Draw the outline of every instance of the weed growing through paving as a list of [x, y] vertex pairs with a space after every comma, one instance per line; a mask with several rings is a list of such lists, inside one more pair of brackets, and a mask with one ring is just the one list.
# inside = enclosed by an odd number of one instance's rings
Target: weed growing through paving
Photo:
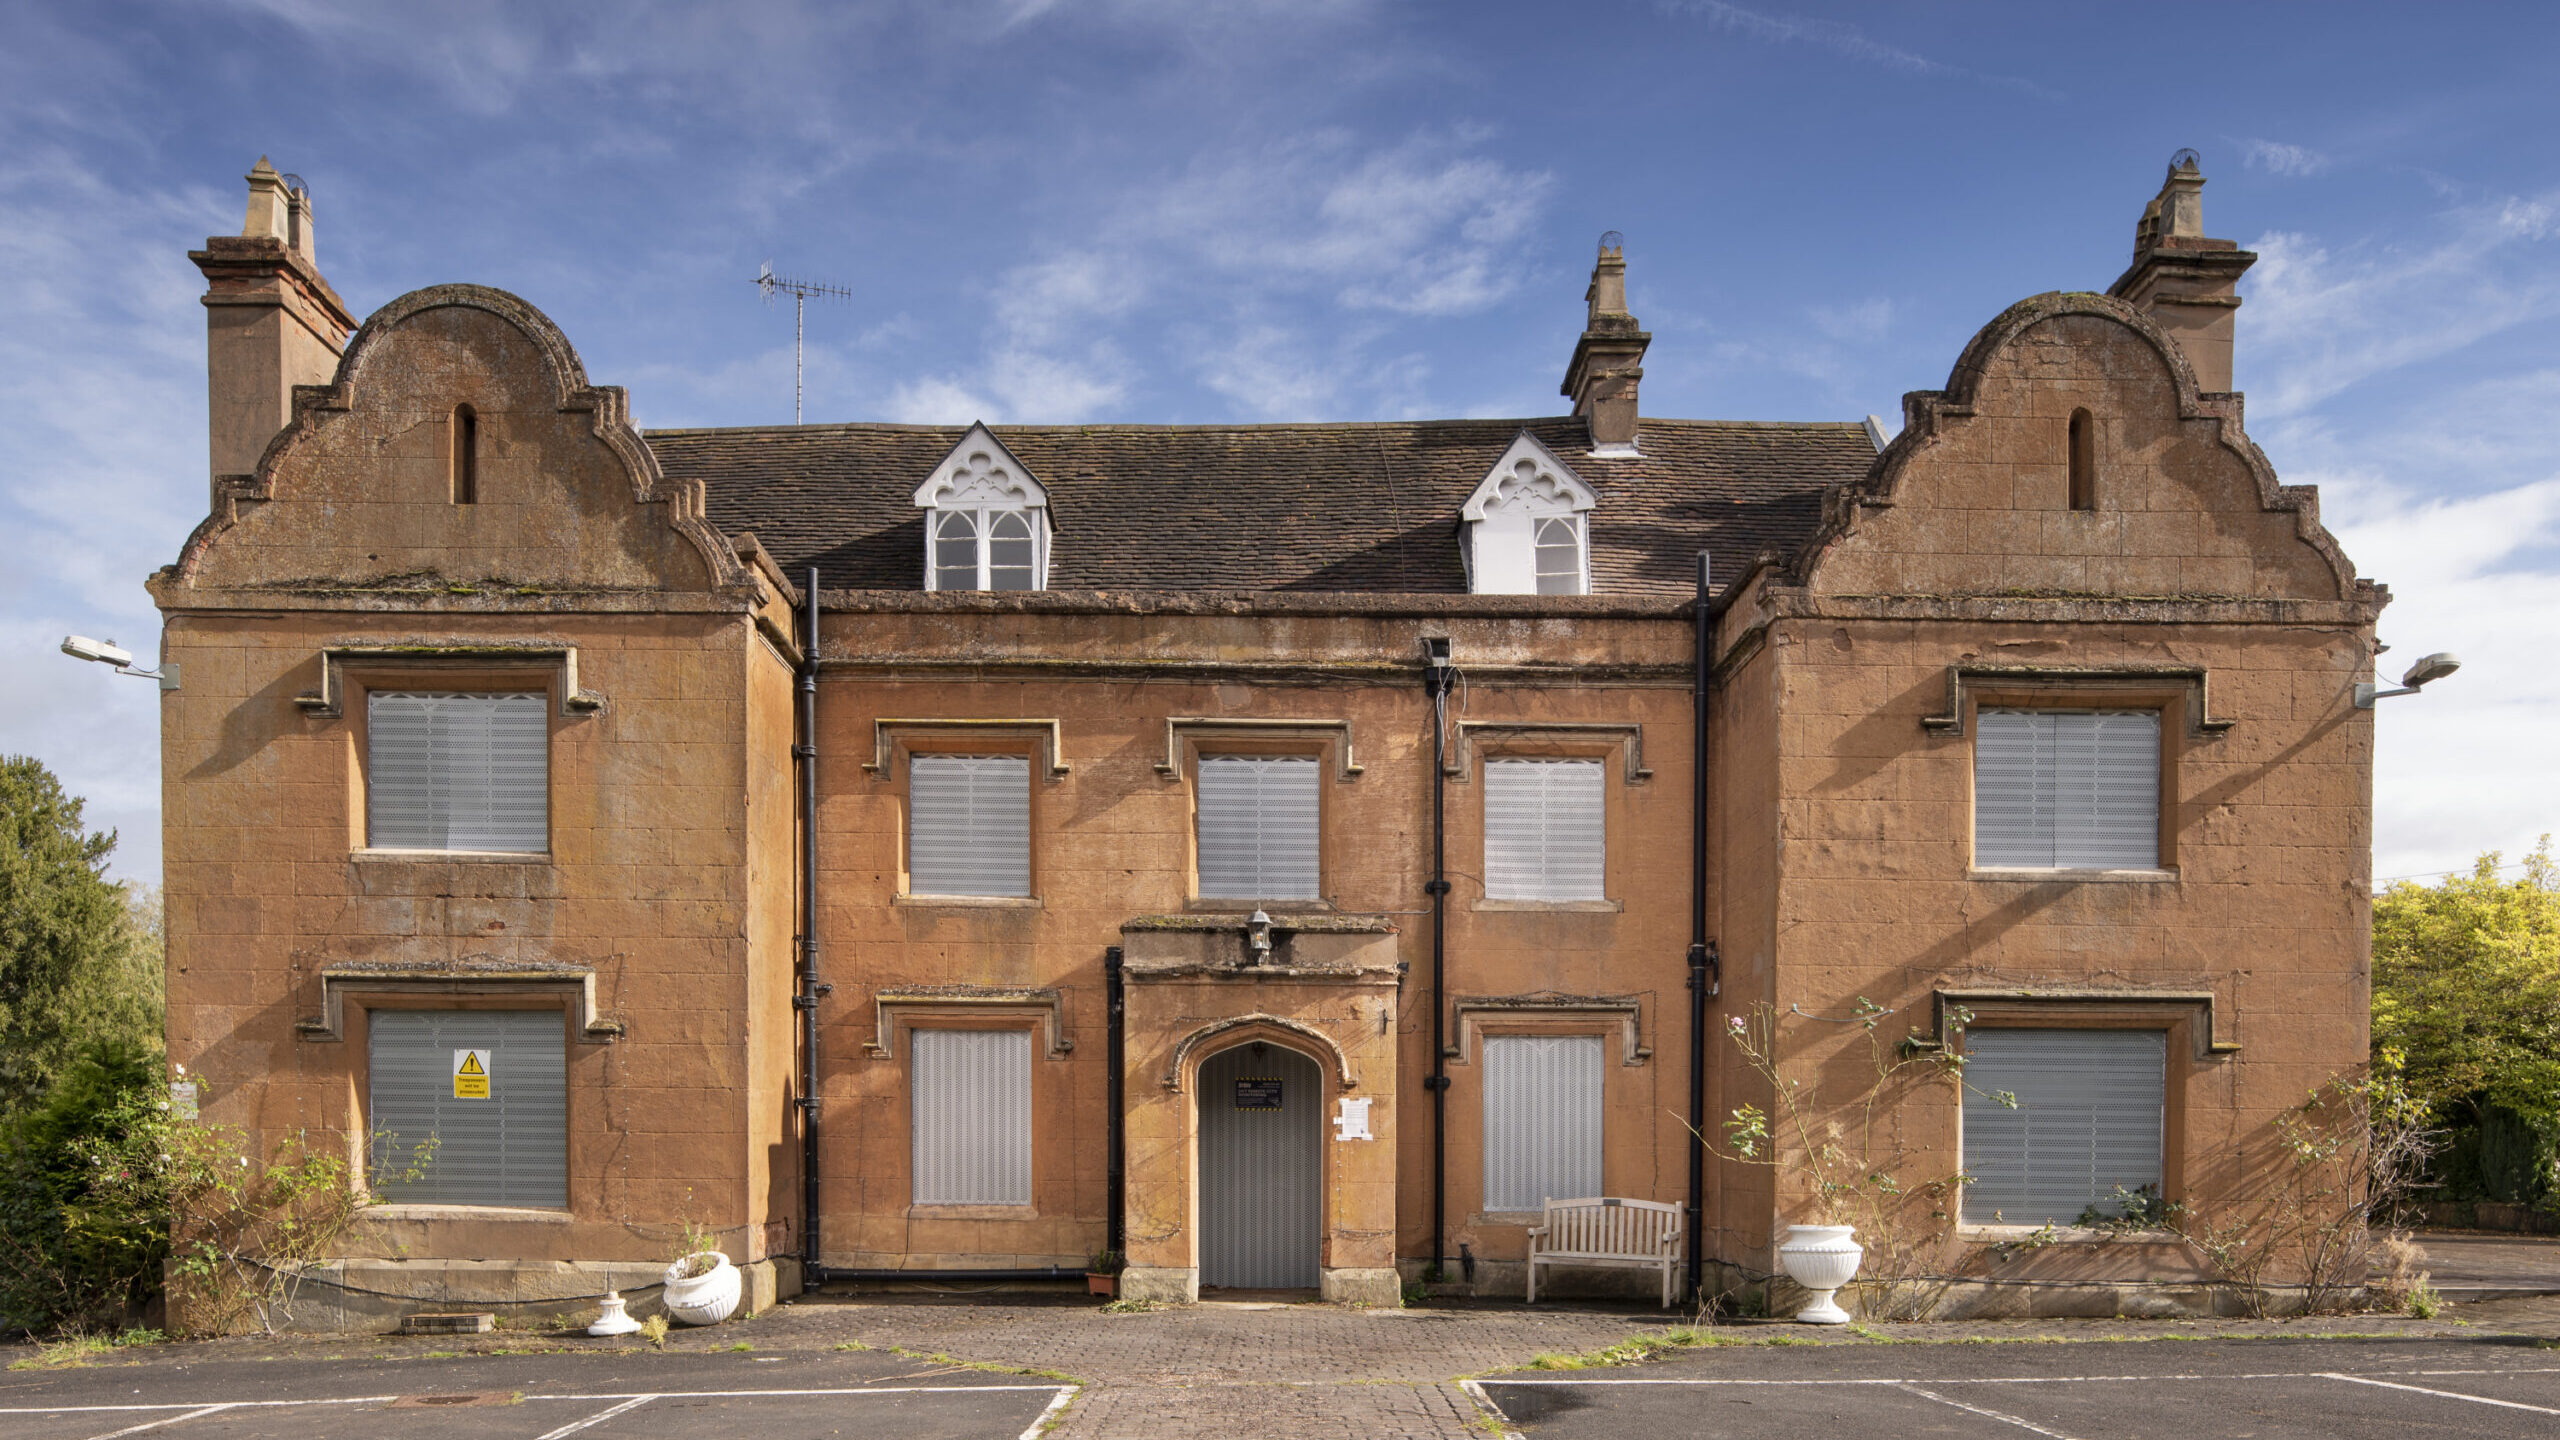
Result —
[[894, 1354], [905, 1358], [923, 1361], [947, 1368], [962, 1368], [987, 1373], [1017, 1375], [1055, 1380], [1062, 1383], [1080, 1385], [1084, 1383], [1076, 1377], [1054, 1370], [989, 1362], [965, 1360], [941, 1352], [926, 1352], [902, 1346], [876, 1346], [858, 1341], [846, 1341], [831, 1347], [838, 1352], [873, 1352]]
[[650, 1315], [643, 1321], [639, 1333], [643, 1339], [653, 1346], [663, 1350], [669, 1331], [669, 1322], [666, 1316], [662, 1313]]
[[76, 1368], [127, 1346], [162, 1343], [166, 1337], [157, 1329], [134, 1327], [118, 1332], [74, 1333], [62, 1339], [40, 1345], [34, 1355], [12, 1362], [9, 1370]]
[[1121, 1298], [1109, 1302], [1100, 1308], [1100, 1313], [1116, 1315], [1141, 1314], [1151, 1312], [1161, 1307], [1157, 1301], [1134, 1298]]

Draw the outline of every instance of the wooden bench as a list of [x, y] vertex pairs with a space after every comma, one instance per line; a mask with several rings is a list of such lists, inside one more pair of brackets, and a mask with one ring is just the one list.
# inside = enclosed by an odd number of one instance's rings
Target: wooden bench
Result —
[[1683, 1212], [1679, 1205], [1613, 1197], [1545, 1201], [1542, 1224], [1529, 1229], [1528, 1302], [1535, 1303], [1540, 1265], [1604, 1266], [1659, 1269], [1661, 1275], [1663, 1308], [1671, 1307], [1677, 1297], [1683, 1258]]

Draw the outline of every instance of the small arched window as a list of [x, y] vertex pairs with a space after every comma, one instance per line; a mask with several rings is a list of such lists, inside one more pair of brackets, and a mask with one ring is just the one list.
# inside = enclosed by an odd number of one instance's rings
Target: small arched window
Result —
[[988, 574], [986, 588], [993, 590], [1035, 590], [1036, 545], [1030, 517], [1022, 510], [992, 512], [988, 529]]
[[452, 502], [459, 505], [475, 504], [477, 500], [478, 425], [475, 410], [468, 403], [457, 405], [452, 413], [450, 441], [450, 477]]
[[934, 590], [978, 589], [978, 536], [975, 511], [944, 511], [934, 520]]
[[2096, 510], [2096, 444], [2094, 419], [2086, 408], [2072, 412], [2068, 425], [2069, 504], [2071, 509], [2079, 511]]
[[1535, 566], [1537, 593], [1543, 595], [1577, 595], [1585, 593], [1581, 516], [1571, 515], [1538, 519], [1535, 526]]

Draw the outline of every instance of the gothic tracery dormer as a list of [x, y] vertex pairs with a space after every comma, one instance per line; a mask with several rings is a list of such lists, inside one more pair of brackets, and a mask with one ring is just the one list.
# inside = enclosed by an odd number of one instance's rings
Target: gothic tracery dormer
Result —
[[926, 510], [924, 571], [927, 590], [1037, 590], [1046, 588], [1052, 531], [1045, 488], [983, 423], [976, 423], [935, 468], [914, 494], [914, 505]]
[[1597, 502], [1597, 493], [1545, 445], [1523, 429], [1462, 507], [1462, 549], [1472, 593], [1571, 595], [1590, 594], [1589, 515]]

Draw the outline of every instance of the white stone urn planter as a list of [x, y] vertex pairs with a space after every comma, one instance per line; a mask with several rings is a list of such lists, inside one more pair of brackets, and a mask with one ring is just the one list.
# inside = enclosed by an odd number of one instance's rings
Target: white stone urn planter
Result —
[[[742, 1274], [722, 1252], [707, 1251], [675, 1261], [665, 1272], [662, 1298], [669, 1315], [681, 1323], [698, 1326], [718, 1325], [736, 1311], [742, 1296]], [[702, 1269], [705, 1260], [713, 1263]]]
[[1810, 1293], [1810, 1300], [1795, 1317], [1799, 1323], [1847, 1324], [1853, 1317], [1834, 1300], [1835, 1293], [1853, 1279], [1863, 1258], [1863, 1248], [1854, 1241], [1851, 1225], [1790, 1225], [1788, 1237], [1778, 1252], [1787, 1275]]

